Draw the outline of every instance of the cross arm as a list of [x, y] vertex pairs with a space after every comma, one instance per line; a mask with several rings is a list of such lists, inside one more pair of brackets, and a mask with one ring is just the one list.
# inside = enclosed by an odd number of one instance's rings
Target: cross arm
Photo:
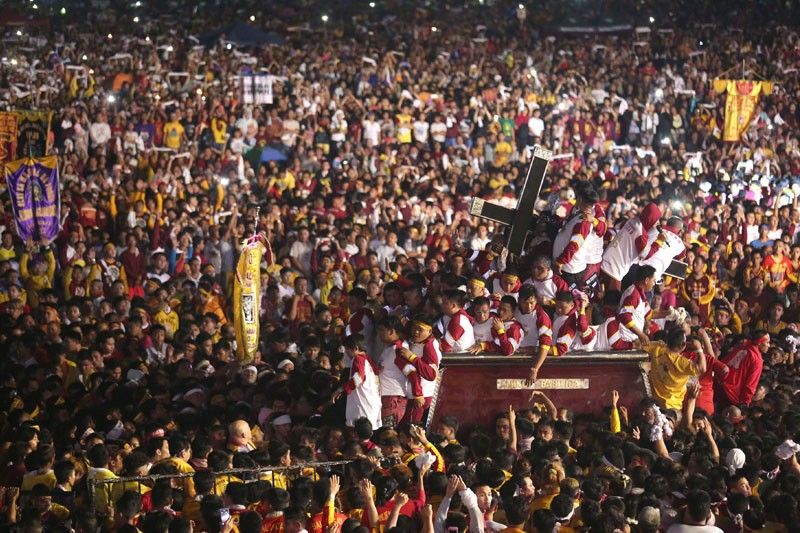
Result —
[[469, 211], [471, 215], [490, 220], [505, 225], [510, 225], [514, 222], [515, 211], [495, 203], [489, 202], [479, 198], [473, 198]]

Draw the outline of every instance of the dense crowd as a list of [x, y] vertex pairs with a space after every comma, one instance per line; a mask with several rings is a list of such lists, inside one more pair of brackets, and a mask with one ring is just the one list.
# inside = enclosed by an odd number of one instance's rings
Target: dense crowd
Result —
[[[757, 24], [768, 12], [744, 3], [728, 14], [717, 2], [698, 3], [697, 14], [737, 24], [681, 24], [666, 31], [657, 24], [610, 34], [544, 33], [546, 15], [515, 3], [360, 8], [273, 3], [274, 16], [229, 6], [180, 6], [187, 20], [139, 3], [93, 11], [24, 4], [26, 11], [54, 9], [50, 27], [28, 24], [7, 29], [0, 72], [0, 97], [7, 108], [53, 109], [51, 151], [59, 156], [64, 230], [54, 242], [19, 242], [5, 189], [0, 252], [1, 500], [4, 524], [19, 531], [432, 532], [793, 532], [800, 521], [800, 414], [796, 404], [800, 309], [800, 160], [796, 32]], [[482, 428], [465, 428], [445, 412], [436, 426], [423, 429], [443, 352], [496, 353], [530, 356], [532, 383], [549, 358], [576, 352], [635, 349], [649, 353], [651, 399], [625, 407], [615, 390], [605, 413], [572, 413], [535, 390], [528, 405], [515, 405]], [[254, 361], [237, 360], [231, 297], [241, 240], [263, 234], [275, 260], [262, 265], [261, 342]], [[537, 144], [553, 152], [535, 227], [520, 258], [504, 249], [503, 227], [468, 214], [473, 197], [513, 207]], [[718, 76], [773, 80], [777, 87], [760, 101], [753, 121], [738, 143], [720, 141], [725, 98], [711, 83]], [[208, 32], [238, 20], [278, 33], [278, 44], [251, 47]], [[240, 74], [272, 74], [273, 105], [242, 104]], [[675, 259], [689, 265], [684, 280], [668, 274]]]

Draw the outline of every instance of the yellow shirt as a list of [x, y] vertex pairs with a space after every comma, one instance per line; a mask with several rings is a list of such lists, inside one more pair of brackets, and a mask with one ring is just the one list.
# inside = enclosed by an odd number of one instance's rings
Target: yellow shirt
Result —
[[178, 330], [180, 326], [180, 323], [178, 315], [175, 311], [171, 309], [167, 313], [164, 308], [154, 315], [154, 321], [165, 328], [167, 338], [171, 339]]
[[226, 121], [218, 118], [213, 118], [211, 122], [211, 128], [214, 138], [215, 143], [222, 144], [226, 142], [227, 138], [227, 125]]
[[23, 253], [20, 263], [20, 274], [23, 280], [26, 289], [29, 293], [29, 303], [31, 307], [38, 307], [38, 303], [39, 299], [38, 292], [44, 289], [52, 288], [56, 267], [56, 262], [52, 250], [48, 250], [43, 256], [47, 264], [47, 269], [45, 274], [35, 275], [28, 270], [29, 260], [29, 254]]
[[295, 176], [291, 172], [287, 170], [279, 175], [271, 178], [268, 184], [268, 188], [276, 188], [278, 191], [283, 192], [287, 190], [293, 190], [296, 186], [296, 181]]
[[284, 473], [280, 472], [263, 472], [260, 476], [261, 481], [269, 481], [275, 489], [276, 488], [287, 490], [288, 488], [288, 478]]
[[[112, 497], [112, 487], [121, 484], [113, 483], [96, 483], [94, 497], [95, 509], [102, 514], [110, 514], [113, 510], [112, 506], [114, 501]], [[107, 479], [110, 479], [118, 477], [112, 472], [105, 468], [92, 468], [88, 470], [87, 478], [89, 482], [95, 482]]]
[[164, 146], [177, 150], [180, 149], [182, 137], [184, 133], [184, 128], [178, 120], [173, 122], [169, 122], [164, 125]]
[[239, 477], [225, 475], [221, 475], [215, 478], [215, 484], [213, 490], [213, 494], [221, 497], [224, 493], [228, 483], [231, 482], [237, 482], [241, 483], [242, 481]]
[[[194, 473], [195, 471], [191, 465], [182, 459], [175, 457], [170, 457], [162, 462], [174, 465], [178, 472], [183, 474], [188, 473]], [[175, 480], [184, 490], [187, 495], [192, 498], [196, 495], [196, 493], [192, 477], [182, 478]]]
[[495, 150], [495, 162], [494, 160], [496, 166], [501, 166], [505, 165], [508, 161], [513, 151], [511, 144], [505, 141], [497, 143]]
[[10, 248], [0, 247], [0, 261], [5, 261], [12, 260], [16, 259], [16, 252], [13, 246]]
[[53, 470], [51, 469], [45, 472], [38, 471], [26, 473], [23, 477], [20, 489], [21, 492], [27, 492], [33, 489], [33, 487], [39, 484], [43, 484], [51, 489], [55, 487], [56, 483], [56, 478]]
[[644, 346], [644, 350], [649, 354], [651, 365], [649, 377], [653, 395], [661, 406], [670, 409], [681, 409], [686, 389], [686, 384], [689, 378], [696, 375], [696, 368], [693, 362], [682, 355], [671, 352], [663, 342], [653, 342]]
[[397, 138], [399, 142], [404, 144], [411, 143], [412, 139], [412, 116], [405, 114], [398, 114], [396, 116], [398, 123], [397, 134]]

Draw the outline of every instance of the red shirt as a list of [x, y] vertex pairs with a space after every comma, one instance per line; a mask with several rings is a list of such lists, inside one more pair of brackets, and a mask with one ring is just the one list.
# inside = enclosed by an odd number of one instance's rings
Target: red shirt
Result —
[[726, 364], [730, 370], [728, 375], [721, 383], [721, 387], [730, 403], [736, 405], [744, 404], [749, 405], [755, 393], [757, 385], [760, 379], [763, 367], [763, 359], [758, 347], [747, 342], [732, 350], [722, 358], [722, 362]]

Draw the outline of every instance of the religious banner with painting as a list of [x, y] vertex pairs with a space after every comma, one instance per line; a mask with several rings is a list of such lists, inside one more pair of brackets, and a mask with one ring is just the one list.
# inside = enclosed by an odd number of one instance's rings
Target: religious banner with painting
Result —
[[16, 147], [18, 134], [17, 127], [17, 122], [18, 118], [16, 114], [11, 112], [0, 112], [0, 169], [7, 162], [16, 158]]
[[60, 229], [61, 207], [57, 156], [49, 156], [41, 158], [26, 158], [6, 163], [4, 172], [17, 228], [17, 234], [22, 241], [34, 240], [49, 243], [56, 238]]
[[47, 139], [50, 134], [50, 121], [53, 117], [53, 111], [15, 111], [17, 118], [17, 158], [30, 157], [44, 157], [47, 153]]
[[726, 99], [723, 132], [723, 140], [733, 142], [739, 141], [753, 119], [760, 94], [772, 94], [773, 83], [764, 81], [715, 79], [713, 83], [714, 90], [719, 93], [726, 93]]
[[271, 249], [265, 243], [261, 236], [257, 235], [242, 242], [242, 251], [237, 264], [234, 281], [233, 305], [234, 325], [237, 347], [237, 356], [241, 362], [251, 362], [259, 346], [260, 332], [261, 264], [262, 260], [265, 256], [269, 265], [272, 261]]

